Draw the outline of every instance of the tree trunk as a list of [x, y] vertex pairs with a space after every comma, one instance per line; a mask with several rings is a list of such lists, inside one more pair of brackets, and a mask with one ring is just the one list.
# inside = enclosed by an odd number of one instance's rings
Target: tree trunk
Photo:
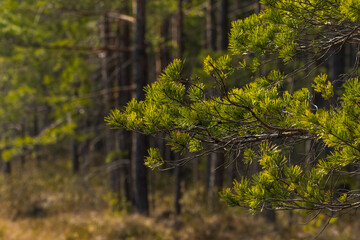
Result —
[[219, 3], [219, 38], [220, 36], [219, 43], [219, 49], [222, 50], [227, 50], [228, 44], [229, 25], [228, 20], [229, 22], [228, 15], [228, 0], [220, 0]]
[[[132, 137], [132, 133], [122, 128], [117, 136], [117, 147], [120, 151], [121, 165], [119, 173], [120, 175], [120, 187], [122, 190], [122, 195], [127, 201], [132, 202], [133, 199], [131, 193], [131, 172], [130, 161], [131, 157]], [[130, 62], [131, 56], [130, 52], [125, 52], [119, 53], [118, 61], [119, 60], [117, 76], [117, 83], [119, 87], [131, 86], [131, 66]], [[118, 25], [118, 34], [117, 39], [119, 48], [130, 48], [130, 26], [129, 22], [125, 21], [121, 21]], [[118, 99], [118, 106], [121, 107], [125, 106], [127, 102], [131, 100], [132, 91], [130, 90], [128, 91], [120, 91]], [[126, 14], [130, 11], [124, 6], [123, 10]]]
[[[22, 148], [22, 152], [20, 157], [21, 169], [22, 171], [23, 169], [24, 168], [26, 159], [25, 158], [26, 147], [24, 145]], [[26, 134], [26, 127], [25, 122], [26, 121], [22, 122], [21, 127], [21, 137], [24, 138]]]
[[207, 0], [206, 11], [206, 48], [212, 50], [216, 50], [216, 27], [215, 8], [215, 0]]
[[255, 13], [258, 14], [259, 14], [262, 8], [260, 1], [257, 1], [256, 5], [255, 6]]
[[10, 175], [12, 171], [11, 164], [11, 162], [9, 161], [5, 161], [4, 164], [4, 170], [3, 170], [5, 175]]
[[[177, 16], [176, 33], [176, 42], [177, 48], [176, 57], [180, 59], [182, 58], [184, 49], [183, 38], [183, 0], [178, 0]], [[181, 191], [182, 171], [182, 167], [180, 166], [176, 166], [175, 169], [175, 200], [174, 204], [175, 210], [176, 215], [179, 215], [181, 213], [181, 209], [180, 200], [182, 195]], [[173, 154], [176, 156], [174, 160], [178, 160], [181, 157], [177, 156], [180, 154]]]
[[218, 195], [217, 193], [221, 190], [223, 186], [224, 172], [225, 157], [223, 152], [218, 152], [216, 153], [212, 153], [211, 155], [210, 169], [209, 190], [209, 206], [210, 210], [214, 210], [215, 208], [216, 203]]
[[[228, 176], [226, 185], [228, 186], [226, 187], [233, 187], [234, 179], [236, 179], [237, 175], [236, 174], [236, 169], [237, 159], [234, 159], [234, 155], [236, 154], [231, 153], [230, 158], [229, 156], [229, 161], [230, 161], [227, 168], [226, 175]], [[242, 157], [241, 155], [241, 158], [239, 157], [240, 160]]]
[[183, 32], [183, 16], [184, 18], [183, 9], [183, 0], [178, 0], [177, 17], [177, 24], [176, 29], [177, 27], [176, 36], [176, 40], [177, 50], [176, 57], [180, 59], [183, 57], [184, 48], [183, 37], [184, 33]]
[[233, 3], [232, 7], [232, 11], [234, 15], [231, 17], [235, 17], [235, 19], [239, 19], [241, 16], [241, 4], [242, 0], [234, 0]]
[[[147, 62], [145, 44], [145, 14], [146, 0], [132, 0], [135, 21], [134, 26], [134, 49], [133, 53], [134, 59], [133, 65], [134, 75], [134, 80], [136, 84], [135, 97], [136, 100], [143, 100], [145, 96], [143, 90], [147, 82]], [[144, 163], [144, 158], [147, 144], [147, 140], [146, 136], [137, 133], [133, 133], [132, 164], [131, 162], [132, 170], [132, 177], [134, 197], [134, 206], [139, 213], [147, 215], [149, 213], [148, 198], [147, 173]]]
[[[112, 77], [114, 69], [112, 65], [114, 59], [111, 52], [106, 50], [101, 53], [101, 79], [105, 92], [103, 101], [104, 107], [104, 116], [108, 113], [113, 106], [112, 99], [112, 94], [111, 89], [113, 85], [113, 77]], [[108, 168], [109, 176], [109, 188], [112, 193], [118, 194], [120, 190], [119, 183], [118, 164], [115, 157], [110, 160], [109, 170]], [[102, 16], [101, 23], [100, 36], [102, 43], [103, 47], [106, 48], [111, 45], [112, 41], [111, 37], [111, 27], [110, 20], [107, 13]], [[108, 127], [107, 126], [105, 134], [105, 144], [106, 154], [109, 156], [115, 149], [114, 143], [115, 143], [115, 132]]]
[[341, 49], [335, 50], [338, 52], [335, 52], [332, 56], [330, 60], [330, 67], [331, 69], [330, 74], [331, 76], [334, 94], [334, 98], [332, 100], [332, 104], [336, 106], [338, 103], [338, 99], [337, 99], [339, 96], [338, 91], [342, 85], [343, 83], [342, 78], [341, 80], [341, 75], [345, 73], [345, 61], [346, 63], [345, 56], [345, 49], [343, 46]]
[[[36, 107], [35, 110], [33, 118], [33, 136], [36, 137], [39, 133], [39, 128], [38, 113], [36, 111]], [[39, 169], [41, 166], [41, 157], [39, 153], [39, 146], [35, 144], [34, 147], [34, 154], [36, 165]]]
[[170, 39], [170, 30], [169, 32], [170, 26], [170, 17], [166, 16], [162, 21], [161, 25], [158, 29], [158, 35], [161, 40], [157, 47], [156, 58], [155, 62], [156, 68], [156, 77], [160, 76], [163, 70], [168, 64], [170, 60], [170, 54], [169, 50], [168, 43]]
[[73, 174], [75, 174], [79, 173], [80, 164], [79, 160], [78, 143], [77, 138], [76, 140], [75, 135], [72, 140], [72, 166]]
[[[206, 48], [210, 50], [216, 50], [216, 28], [215, 7], [215, 0], [207, 0], [206, 5]], [[207, 160], [205, 180], [206, 181], [205, 186], [205, 193], [209, 198], [209, 208], [212, 208], [212, 199], [213, 191], [211, 183], [211, 181], [213, 173], [211, 170], [213, 155], [214, 153], [209, 155]]]
[[[178, 215], [181, 213], [181, 207], [180, 200], [182, 196], [181, 186], [182, 176], [182, 167], [180, 166], [176, 166], [175, 169], [175, 173], [174, 196], [174, 202], [175, 214]], [[174, 160], [178, 160], [180, 158], [176, 156]], [[179, 154], [174, 154], [175, 156]]]

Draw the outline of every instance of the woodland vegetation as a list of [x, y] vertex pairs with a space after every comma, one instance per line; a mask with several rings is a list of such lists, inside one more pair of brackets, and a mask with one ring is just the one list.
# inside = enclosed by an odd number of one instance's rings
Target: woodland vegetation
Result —
[[360, 0], [311, 0], [307, 1], [269, 0], [147, 0], [85, 0], [81, 1], [59, 0], [2, 0], [0, 5], [0, 123], [2, 130], [0, 137], [1, 167], [3, 174], [0, 178], [0, 239], [280, 239], [356, 239], [359, 227], [357, 209], [360, 204], [360, 174], [359, 169], [360, 145], [360, 85], [359, 81], [360, 37]]

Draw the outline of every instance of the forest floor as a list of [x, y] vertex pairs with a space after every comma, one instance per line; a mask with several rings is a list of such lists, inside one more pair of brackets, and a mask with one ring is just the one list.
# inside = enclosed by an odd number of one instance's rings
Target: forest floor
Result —
[[256, 217], [251, 217], [243, 215], [233, 216], [226, 214], [216, 214], [209, 216], [194, 216], [190, 219], [183, 217], [176, 218], [146, 217], [135, 215], [112, 216], [108, 213], [93, 211], [78, 213], [67, 213], [44, 217], [28, 218], [13, 220], [5, 218], [0, 218], [0, 239], [9, 240], [105, 240], [139, 239], [141, 240], [164, 239], [168, 240], [177, 239], [192, 239], [196, 240], [227, 239], [273, 240], [282, 239], [358, 239], [359, 223], [353, 222], [353, 224], [333, 224], [328, 226], [322, 234], [315, 238], [322, 229], [317, 223], [307, 226], [296, 224], [292, 228], [266, 223], [263, 219]]
[[[360, 234], [360, 227], [359, 214], [355, 211], [333, 219], [328, 224], [328, 218], [322, 214], [313, 219], [314, 214], [305, 215], [300, 213], [278, 212], [276, 216], [276, 223], [266, 221], [264, 217], [260, 215], [252, 216], [245, 210], [238, 208], [229, 208], [220, 202], [216, 210], [209, 212], [205, 201], [199, 196], [203, 195], [199, 189], [188, 189], [184, 193], [181, 201], [182, 205], [182, 213], [179, 217], [173, 213], [172, 206], [173, 201], [170, 183], [168, 190], [161, 182], [154, 185], [156, 179], [152, 179], [150, 191], [150, 216], [146, 217], [128, 212], [128, 204], [120, 203], [121, 209], [113, 212], [113, 205], [114, 199], [108, 194], [106, 186], [107, 178], [106, 173], [97, 173], [95, 178], [73, 176], [67, 167], [47, 166], [40, 171], [32, 167], [24, 171], [13, 171], [12, 176], [0, 177], [0, 240], [136, 240], [158, 240], [162, 239], [169, 240], [230, 240], [234, 239], [259, 240], [312, 239], [326, 240], [331, 239], [348, 240], [357, 239]], [[156, 173], [153, 177], [160, 175]]]

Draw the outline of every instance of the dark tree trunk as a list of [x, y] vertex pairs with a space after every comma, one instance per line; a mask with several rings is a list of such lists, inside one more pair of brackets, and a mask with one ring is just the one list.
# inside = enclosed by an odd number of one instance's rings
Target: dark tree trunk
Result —
[[236, 178], [236, 163], [237, 159], [233, 159], [234, 157], [232, 153], [231, 156], [229, 160], [230, 161], [228, 166], [226, 174], [228, 178], [227, 179], [227, 184], [226, 182], [227, 187], [233, 187], [234, 178], [235, 180]]
[[[75, 129], [75, 135], [73, 136], [72, 137], [71, 145], [72, 157], [72, 170], [73, 174], [78, 174], [80, 170], [80, 159], [79, 161], [80, 155], [79, 143], [78, 140], [76, 138], [76, 134], [79, 132], [79, 127], [78, 125]], [[78, 98], [79, 96], [78, 90], [80, 87], [80, 85], [79, 84], [75, 84], [74, 89], [74, 97]], [[70, 111], [68, 114], [68, 119], [69, 123], [73, 122]]]
[[158, 35], [162, 41], [158, 44], [157, 48], [155, 64], [156, 66], [156, 77], [159, 77], [163, 70], [169, 62], [170, 60], [170, 53], [168, 45], [168, 43], [170, 39], [170, 30], [169, 32], [170, 26], [170, 17], [166, 16], [163, 20], [158, 30]]
[[212, 50], [216, 50], [216, 27], [215, 8], [215, 0], [207, 0], [206, 11], [206, 48]]
[[255, 6], [255, 13], [258, 14], [259, 14], [262, 8], [261, 3], [260, 5], [260, 1], [257, 1], [256, 5]]
[[[220, 191], [223, 185], [224, 171], [225, 158], [223, 152], [218, 153], [212, 153], [209, 160], [208, 170], [207, 174], [208, 178], [207, 181], [209, 181], [208, 186], [209, 203], [209, 207], [212, 211], [214, 209], [217, 196], [217, 192]], [[219, 50], [226, 50], [228, 43], [228, 0], [219, 0], [219, 23], [218, 27], [219, 33]], [[215, 38], [210, 41], [215, 43], [216, 39]], [[209, 0], [208, 5], [213, 4], [214, 6], [214, 2], [210, 3]], [[211, 36], [211, 34], [208, 35]]]
[[212, 153], [211, 156], [210, 169], [209, 190], [209, 206], [210, 210], [214, 210], [215, 208], [215, 204], [217, 200], [218, 192], [223, 188], [224, 171], [225, 157], [223, 152], [218, 152], [216, 153]]
[[[215, 10], [215, 0], [207, 0], [206, 3], [206, 48], [210, 50], [216, 50], [216, 29], [217, 23], [216, 25]], [[207, 161], [205, 179], [205, 194], [206, 196], [210, 196], [210, 200], [211, 199], [213, 188], [212, 190], [211, 182], [210, 184], [212, 172], [211, 171], [212, 155], [211, 153], [208, 157]], [[212, 204], [208, 204], [211, 209], [212, 205]], [[209, 203], [213, 201], [209, 200]]]
[[264, 209], [263, 215], [266, 221], [270, 223], [273, 223], [275, 226], [276, 228], [276, 214], [275, 210], [271, 209], [266, 209], [265, 211]]
[[[105, 91], [103, 102], [104, 106], [104, 116], [108, 113], [113, 106], [112, 99], [112, 93], [111, 89], [113, 85], [113, 73], [114, 69], [112, 65], [114, 60], [112, 52], [105, 50], [101, 55], [101, 75], [103, 87]], [[109, 167], [109, 188], [112, 193], [118, 194], [120, 190], [119, 183], [118, 164], [116, 158], [112, 158]], [[111, 25], [110, 20], [107, 13], [102, 16], [101, 23], [101, 27], [100, 31], [102, 44], [105, 48], [112, 44], [111, 33]], [[106, 128], [105, 145], [106, 153], [111, 154], [115, 149], [114, 142], [115, 144], [115, 132], [108, 127]]]
[[[174, 202], [175, 214], [178, 215], [181, 213], [181, 207], [180, 200], [182, 196], [181, 186], [182, 176], [182, 167], [180, 166], [176, 166], [175, 169], [175, 181], [174, 188], [175, 186], [174, 197]], [[177, 160], [180, 158], [176, 157], [175, 160]], [[175, 155], [177, 155], [176, 153]]]
[[184, 16], [183, 11], [183, 0], [178, 0], [177, 17], [177, 29], [176, 33], [177, 50], [176, 57], [180, 59], [183, 57], [184, 48], [183, 37], [184, 33], [183, 32], [183, 20]]
[[[131, 168], [130, 164], [132, 143], [132, 134], [128, 130], [122, 129], [118, 135], [118, 147], [121, 153], [122, 164], [120, 170], [120, 187], [123, 191], [123, 195], [127, 201], [132, 202], [133, 198], [131, 192]], [[130, 61], [131, 57], [131, 53], [126, 51], [120, 53], [119, 58], [119, 62], [118, 69], [119, 67], [118, 78], [118, 86], [131, 86], [131, 66]], [[119, 24], [118, 40], [119, 42], [118, 44], [120, 48], [125, 48], [129, 49], [131, 40], [130, 37], [130, 26], [129, 22], [125, 21], [121, 21]], [[127, 102], [131, 100], [132, 94], [132, 90], [124, 91], [119, 93], [118, 104], [119, 108], [125, 106]], [[123, 10], [126, 14], [129, 12], [128, 8], [124, 6]]]
[[207, 197], [209, 196], [211, 191], [210, 186], [211, 186], [210, 182], [211, 176], [211, 168], [212, 158], [212, 154], [211, 154], [207, 156], [206, 157], [206, 161], [205, 178], [205, 197]]
[[[24, 145], [22, 148], [22, 152], [20, 157], [21, 169], [22, 171], [25, 165], [25, 155], [26, 149]], [[26, 134], [26, 126], [24, 122], [21, 125], [21, 134], [22, 138], [24, 138]]]
[[220, 0], [219, 3], [219, 38], [220, 36], [219, 43], [219, 49], [222, 50], [227, 50], [228, 44], [229, 25], [228, 20], [229, 22], [228, 15], [228, 0]]
[[[110, 52], [106, 50], [100, 54], [101, 62], [101, 80], [103, 87], [105, 91], [104, 98], [105, 113], [109, 110], [111, 103], [111, 95], [109, 91], [111, 87], [111, 79], [110, 74], [111, 76], [110, 67], [111, 63], [110, 62], [111, 52]], [[103, 47], [106, 48], [110, 45], [110, 33], [111, 35], [110, 28], [111, 28], [109, 18], [107, 14], [106, 13], [101, 17], [100, 37]]]
[[338, 99], [339, 95], [338, 92], [343, 83], [342, 76], [345, 72], [345, 61], [346, 63], [345, 54], [345, 48], [343, 47], [340, 49], [336, 50], [336, 52], [332, 56], [330, 60], [330, 67], [331, 69], [330, 74], [331, 76], [334, 93], [334, 97], [332, 100], [332, 104], [336, 106], [338, 103]]
[[213, 174], [212, 175], [210, 181], [211, 185], [218, 190], [221, 190], [222, 186], [223, 187], [224, 167], [225, 157], [223, 152], [219, 152], [212, 155], [213, 158], [212, 161], [211, 169]]
[[[176, 57], [180, 59], [181, 59], [183, 55], [184, 50], [183, 37], [183, 0], [178, 0], [177, 19], [176, 30], [177, 28], [176, 35], [177, 50]], [[175, 200], [174, 206], [176, 215], [178, 215], [181, 213], [181, 209], [180, 200], [182, 195], [181, 191], [182, 171], [182, 167], [180, 166], [176, 166], [175, 169]], [[180, 158], [177, 153], [176, 155], [175, 153], [175, 160], [177, 160]]]
[[79, 172], [80, 164], [79, 159], [78, 142], [76, 138], [74, 137], [73, 136], [72, 143], [72, 168], [73, 174], [78, 174]]
[[132, 157], [132, 161], [131, 165], [132, 169], [132, 183], [134, 199], [134, 205], [137, 211], [141, 214], [147, 215], [149, 210], [148, 203], [148, 197], [147, 174], [147, 170], [144, 164], [144, 158], [146, 151], [147, 145], [147, 137], [141, 134], [135, 133], [133, 134]]
[[[36, 137], [39, 133], [39, 127], [38, 114], [35, 109], [34, 115], [33, 118], [33, 136]], [[36, 165], [39, 169], [41, 165], [41, 157], [39, 151], [39, 147], [38, 145], [34, 145], [34, 154]]]
[[[134, 27], [134, 50], [133, 55], [134, 59], [133, 66], [134, 81], [136, 84], [135, 96], [136, 100], [143, 100], [145, 96], [143, 90], [147, 82], [147, 62], [145, 44], [145, 14], [146, 0], [132, 0], [135, 20]], [[137, 211], [141, 214], [149, 214], [148, 198], [147, 171], [144, 164], [144, 160], [147, 144], [147, 137], [137, 133], [133, 133], [132, 170], [132, 178], [134, 197], [134, 205]]]
[[[155, 63], [156, 67], [156, 79], [160, 76], [165, 67], [169, 64], [171, 57], [171, 50], [169, 46], [169, 42], [172, 41], [171, 34], [174, 34], [174, 30], [173, 27], [174, 23], [174, 19], [170, 16], [165, 16], [162, 20], [162, 22], [158, 29], [157, 33], [161, 41], [157, 46]], [[167, 160], [171, 159], [171, 151], [170, 146], [167, 145], [165, 140], [166, 136], [165, 134], [159, 134], [159, 136], [156, 140], [156, 143], [159, 147], [162, 157]], [[151, 202], [154, 204], [154, 201]]]
[[[90, 164], [90, 159], [89, 155], [90, 151], [90, 141], [91, 140], [87, 139], [81, 144], [80, 151], [80, 153], [79, 153], [81, 160], [82, 165], [81, 166], [81, 171], [85, 173], [87, 172], [91, 163]], [[85, 127], [85, 131], [87, 132], [89, 128]]]
[[11, 162], [9, 161], [5, 161], [4, 164], [4, 170], [3, 170], [5, 174], [6, 175], [10, 175], [12, 171]]
[[233, 15], [234, 13], [233, 17], [236, 17], [234, 18], [239, 19], [241, 15], [241, 4], [242, 0], [234, 0], [232, 7], [232, 11], [234, 12]]

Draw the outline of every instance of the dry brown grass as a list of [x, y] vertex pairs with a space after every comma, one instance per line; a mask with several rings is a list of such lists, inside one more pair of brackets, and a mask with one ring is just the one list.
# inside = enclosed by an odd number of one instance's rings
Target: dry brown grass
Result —
[[[237, 239], [262, 240], [303, 239], [312, 239], [320, 231], [323, 221], [311, 223], [310, 225], [302, 225], [298, 223], [290, 227], [284, 224], [286, 215], [280, 216], [284, 219], [278, 219], [279, 225], [275, 228], [274, 224], [266, 223], [261, 217], [257, 217], [240, 214], [229, 214], [229, 213], [206, 215], [191, 215], [179, 217], [169, 216], [146, 217], [134, 214], [133, 215], [127, 214], [120, 216], [109, 215], [107, 211], [87, 211], [85, 212], [56, 214], [56, 215], [38, 218], [25, 218], [14, 221], [4, 218], [0, 218], [0, 239], [9, 240], [113, 240], [131, 239], [150, 240], [156, 239], [177, 240], [203, 240], [222, 239], [226, 240]], [[355, 215], [343, 221], [329, 226], [317, 239], [350, 239], [358, 239], [359, 227], [359, 223], [355, 219]], [[350, 225], [351, 218], [353, 220]]]
[[[124, 211], [112, 212], [106, 197], [106, 175], [99, 175], [97, 179], [86, 181], [81, 177], [73, 177], [65, 171], [61, 172], [58, 165], [53, 172], [49, 171], [46, 173], [36, 170], [13, 174], [12, 178], [0, 178], [0, 240], [128, 240], [155, 240], [159, 239], [172, 240], [235, 240], [239, 239], [256, 240], [313, 239], [321, 230], [327, 219], [322, 215], [315, 220], [305, 224], [311, 217], [294, 213], [293, 224], [289, 225], [289, 214], [281, 211], [277, 216], [277, 223], [267, 223], [262, 216], [251, 216], [245, 211], [238, 208], [229, 208], [221, 204], [214, 213], [208, 212], [203, 196], [203, 190], [198, 188], [186, 191], [182, 199], [183, 212], [182, 216], [175, 216], [172, 207], [173, 200], [171, 188], [157, 186], [152, 189], [150, 199], [151, 212], [149, 218]], [[357, 213], [353, 212], [337, 219], [316, 239], [355, 240], [360, 236], [360, 224]], [[170, 185], [165, 178], [166, 185]]]

